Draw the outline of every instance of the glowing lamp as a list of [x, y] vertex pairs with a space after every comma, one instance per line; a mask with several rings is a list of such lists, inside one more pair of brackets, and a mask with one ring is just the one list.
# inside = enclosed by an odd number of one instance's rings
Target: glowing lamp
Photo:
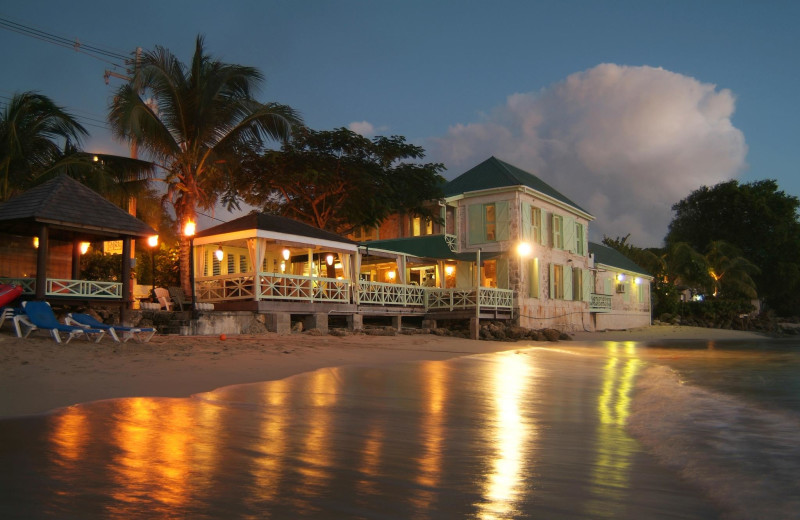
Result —
[[620, 273], [617, 275], [617, 279], [620, 283], [621, 282], [625, 281], [626, 276], [622, 273]]
[[517, 247], [517, 251], [518, 255], [522, 257], [526, 257], [530, 255], [532, 251], [532, 247], [530, 243], [526, 242], [520, 242]]
[[392, 270], [387, 272], [387, 278], [392, 281], [395, 280], [396, 276], [396, 274], [394, 270]]
[[33, 244], [35, 248], [38, 248], [39, 246], [39, 238], [40, 237], [37, 236], [33, 237]]
[[189, 220], [185, 223], [184, 230], [184, 235], [187, 236], [194, 236], [194, 235], [196, 231], [196, 224], [193, 220]]
[[147, 242], [148, 246], [152, 248], [155, 248], [158, 244], [158, 240], [159, 236], [157, 235], [153, 235], [149, 237], [148, 236]]
[[634, 279], [634, 283], [637, 285], [640, 285], [642, 281], [641, 278], [637, 277]]
[[221, 262], [223, 258], [224, 254], [224, 253], [221, 246], [221, 244], [216, 251], [214, 253], [217, 260]]
[[455, 270], [454, 266], [450, 265], [446, 265], [444, 270], [446, 275], [448, 276], [452, 276]]
[[287, 249], [283, 249], [282, 254], [284, 260], [288, 261], [290, 257], [290, 251]]
[[90, 243], [88, 242], [81, 242], [79, 246], [80, 250], [80, 254], [86, 254], [90, 246]]
[[329, 266], [333, 265], [334, 258], [332, 254], [328, 254], [326, 257], [326, 262]]

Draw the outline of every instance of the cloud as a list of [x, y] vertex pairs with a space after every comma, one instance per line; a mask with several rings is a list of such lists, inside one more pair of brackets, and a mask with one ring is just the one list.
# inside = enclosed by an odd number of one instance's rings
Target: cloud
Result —
[[380, 133], [384, 132], [389, 129], [386, 127], [376, 127], [371, 123], [367, 121], [354, 121], [349, 124], [348, 127], [350, 130], [363, 136], [368, 138], [372, 138]]
[[660, 68], [601, 64], [589, 70], [577, 73], [539, 92], [513, 94], [479, 121], [450, 127], [446, 135], [430, 139], [426, 147], [431, 157], [446, 164], [450, 179], [492, 155], [539, 176], [596, 217], [590, 225], [592, 240], [631, 234], [632, 243], [642, 246], [660, 246], [672, 216], [671, 206], [702, 185], [712, 185], [737, 176], [745, 167], [747, 148], [742, 132], [733, 126], [731, 118], [735, 110], [735, 98], [729, 90]]

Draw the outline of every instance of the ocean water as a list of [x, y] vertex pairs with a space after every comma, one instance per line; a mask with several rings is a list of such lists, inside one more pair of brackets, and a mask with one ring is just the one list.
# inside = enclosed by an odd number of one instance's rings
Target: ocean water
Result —
[[61, 409], [46, 415], [0, 420], [0, 518], [184, 518], [523, 519], [632, 519], [797, 518], [800, 505], [798, 442], [798, 345], [789, 343], [762, 345], [601, 343], [547, 348], [520, 345], [515, 351], [434, 362], [407, 363], [377, 368], [349, 367], [326, 369], [277, 381], [230, 387], [183, 399], [140, 398], [103, 401]]

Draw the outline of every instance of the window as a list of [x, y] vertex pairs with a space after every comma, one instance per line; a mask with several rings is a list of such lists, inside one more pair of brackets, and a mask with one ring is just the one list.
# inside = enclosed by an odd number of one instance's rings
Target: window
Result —
[[553, 299], [564, 299], [564, 288], [563, 265], [553, 265], [553, 276], [551, 282], [552, 285], [551, 290], [551, 294]]
[[529, 297], [535, 298], [539, 298], [539, 262], [538, 258], [533, 258], [528, 261], [528, 291]]
[[235, 273], [235, 255], [230, 253], [228, 254], [227, 255], [227, 274], [230, 274]]
[[542, 212], [540, 208], [531, 208], [531, 228], [532, 234], [531, 238], [534, 244], [542, 244]]
[[212, 252], [211, 256], [212, 260], [212, 276], [219, 276], [221, 273], [221, 264], [219, 260], [217, 259], [216, 255]]
[[485, 239], [488, 241], [496, 241], [496, 209], [494, 204], [485, 204], [484, 207], [484, 221]]
[[575, 223], [575, 236], [576, 242], [575, 253], [579, 255], [583, 256], [585, 255], [584, 244], [584, 228], [583, 224], [579, 223]]
[[414, 217], [411, 222], [411, 236], [416, 236], [429, 235], [433, 234], [433, 221], [430, 219], [419, 217]]
[[244, 273], [248, 272], [247, 265], [248, 267], [247, 258], [245, 255], [240, 255], [239, 258], [239, 271], [240, 273]]
[[564, 250], [563, 216], [557, 215], [553, 215], [553, 248]]

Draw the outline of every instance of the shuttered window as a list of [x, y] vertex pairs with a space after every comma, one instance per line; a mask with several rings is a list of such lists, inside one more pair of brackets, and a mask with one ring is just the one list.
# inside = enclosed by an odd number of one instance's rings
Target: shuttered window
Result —
[[564, 246], [563, 217], [559, 215], [553, 215], [552, 219], [553, 229], [552, 231], [553, 235], [553, 248], [563, 250]]

